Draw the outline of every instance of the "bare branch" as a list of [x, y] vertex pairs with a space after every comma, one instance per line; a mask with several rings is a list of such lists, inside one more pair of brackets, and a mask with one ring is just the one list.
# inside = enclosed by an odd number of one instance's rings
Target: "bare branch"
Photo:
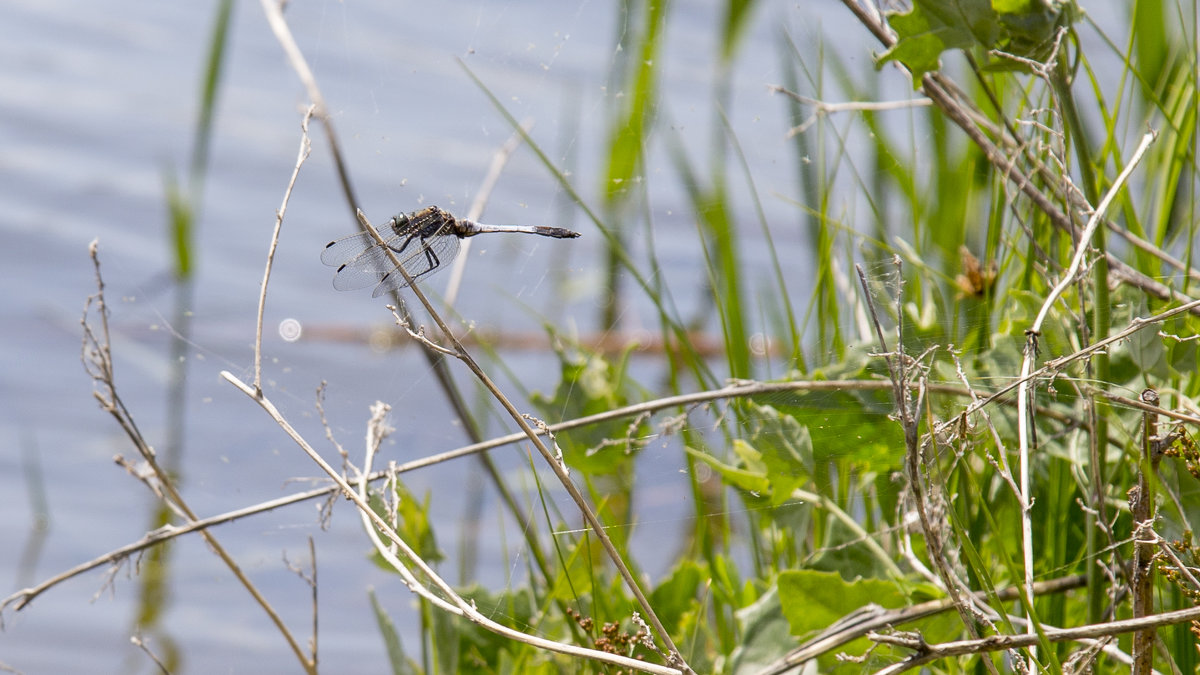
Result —
[[[877, 671], [878, 675], [894, 675], [939, 659], [1034, 646], [1040, 642], [1039, 635], [1026, 633], [1015, 635], [995, 635], [975, 640], [967, 640], [937, 644], [927, 644], [923, 640], [909, 641], [902, 646], [918, 651], [901, 662]], [[1049, 643], [1094, 640], [1149, 629], [1153, 629], [1200, 620], [1200, 606], [1134, 619], [1087, 625], [1066, 629], [1043, 626], [1042, 633]], [[892, 638], [878, 634], [871, 634], [873, 640], [895, 642]]]
[[267, 255], [263, 279], [261, 285], [257, 315], [254, 354], [254, 389], [261, 393], [261, 366], [263, 321], [268, 283], [273, 263], [273, 259], [278, 243], [284, 217], [290, 197], [301, 167], [311, 152], [311, 145], [308, 135], [308, 125], [316, 106], [310, 105], [301, 122], [302, 134], [297, 160], [290, 178], [280, 207], [276, 214], [275, 224]]
[[769, 85], [767, 89], [773, 93], [781, 93], [800, 103], [811, 106], [813, 110], [812, 114], [801, 123], [788, 130], [786, 137], [791, 138], [806, 131], [823, 117], [843, 112], [880, 111], [889, 111], [931, 106], [932, 100], [924, 98], [896, 101], [870, 101], [838, 103], [830, 103], [807, 97], [791, 91], [780, 85]]
[[[89, 297], [81, 320], [84, 332], [83, 345], [83, 357], [85, 368], [91, 375], [98, 388], [94, 393], [105, 411], [110, 413], [125, 432], [153, 473], [156, 482], [143, 481], [173, 509], [189, 522], [200, 520], [179, 492], [171, 476], [158, 462], [154, 452], [139, 430], [130, 413], [121, 400], [116, 390], [106, 308], [104, 297], [104, 284], [101, 276], [97, 242], [93, 241], [89, 249], [96, 275], [97, 293]], [[316, 663], [307, 657], [275, 610], [244, 573], [233, 558], [210, 532], [201, 528], [200, 535], [270, 618], [302, 665], [306, 672], [316, 672]], [[5, 607], [12, 601], [19, 610], [37, 593], [20, 592], [9, 597], [0, 607]], [[98, 337], [88, 323], [88, 315], [94, 303], [99, 314], [102, 328]], [[40, 588], [50, 587], [44, 583]]]

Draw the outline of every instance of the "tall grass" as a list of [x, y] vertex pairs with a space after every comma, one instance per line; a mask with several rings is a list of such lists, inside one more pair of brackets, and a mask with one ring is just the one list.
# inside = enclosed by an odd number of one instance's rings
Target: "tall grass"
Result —
[[[1190, 673], [1198, 659], [1186, 620], [1159, 630], [1160, 651], [1148, 657], [1123, 628], [1101, 652], [1097, 643], [1060, 640], [1053, 630], [1130, 618], [1135, 529], [1126, 492], [1140, 485], [1156, 494], [1149, 578], [1151, 614], [1196, 606], [1200, 587], [1178, 564], [1192, 565], [1198, 486], [1190, 430], [1197, 392], [1195, 312], [1175, 315], [1085, 358], [1072, 359], [1034, 379], [1031, 436], [1020, 442], [1015, 393], [989, 397], [1014, 381], [1029, 353], [1038, 365], [1073, 354], [1192, 297], [1195, 222], [1195, 7], [1165, 2], [1136, 2], [1125, 37], [1106, 36], [1075, 7], [976, 17], [985, 23], [945, 28], [955, 38], [932, 48], [915, 26], [940, 4], [931, 1], [893, 22], [902, 40], [885, 56], [906, 65], [919, 93], [951, 92], [948, 100], [904, 111], [827, 112], [820, 101], [874, 101], [889, 70], [864, 77], [838, 52], [781, 39], [785, 89], [800, 96], [780, 99], [800, 122], [816, 110], [824, 116], [791, 140], [804, 167], [795, 193], [821, 282], [807, 303], [786, 294], [787, 264], [774, 260], [782, 303], [769, 309], [772, 342], [786, 346], [792, 388], [725, 404], [716, 418], [685, 407], [690, 424], [656, 428], [680, 435], [687, 452], [695, 524], [687, 551], [655, 591], [697, 671], [733, 671], [793, 655], [776, 665], [801, 663], [799, 644], [844, 616], [878, 605], [898, 611], [941, 598], [943, 605], [902, 626], [933, 642], [997, 635], [1032, 635], [1007, 651], [941, 658], [928, 666], [941, 671], [1008, 670], [1019, 659], [1031, 668], [1063, 673], [1088, 658], [1097, 672], [1126, 672], [1129, 657]], [[692, 206], [725, 355], [718, 364], [681, 344], [664, 363], [673, 389], [703, 388], [762, 373], [750, 348], [751, 309], [741, 284], [748, 275], [738, 252], [755, 219], [769, 241], [775, 224], [731, 209], [731, 181], [753, 181], [732, 130], [715, 109], [716, 148], [705, 159], [687, 154], [645, 116], [652, 95], [656, 24], [672, 17], [652, 1], [622, 5], [626, 15], [646, 17], [628, 50], [640, 58], [624, 72], [631, 99], [614, 116], [608, 181], [600, 199], [608, 218], [647, 211], [626, 204], [654, 193], [626, 189], [648, 147], [666, 142]], [[1088, 269], [1050, 309], [1050, 320], [1037, 337], [1025, 333], [1079, 246], [1078, 233], [1149, 125], [1160, 135], [1089, 246]], [[876, 646], [853, 632], [841, 646], [802, 652], [823, 671], [885, 668], [919, 657], [896, 642]], [[607, 574], [564, 567], [588, 580], [565, 599], [585, 615], [615, 609]], [[908, 365], [902, 385], [917, 433], [907, 446], [893, 389], [879, 385], [888, 371], [882, 351]], [[1154, 388], [1182, 426], [1163, 418], [1160, 440], [1141, 440], [1146, 412], [1134, 401], [1144, 388]], [[661, 288], [639, 283], [640, 298], [616, 293], [606, 307], [647, 301], [660, 309], [664, 336], [683, 335]], [[849, 279], [854, 263], [864, 263], [886, 344], [861, 341], [876, 331]], [[565, 369], [560, 394], [546, 410], [585, 410], [580, 369]], [[736, 25], [754, 3], [729, 3], [717, 64], [737, 59]], [[636, 485], [630, 481], [602, 494], [599, 501], [634, 501]], [[583, 458], [599, 438], [565, 439], [569, 457]], [[864, 220], [840, 223], [848, 189]], [[584, 482], [612, 469], [579, 459]], [[713, 99], [721, 102], [727, 69], [717, 68]], [[993, 145], [990, 149], [963, 132], [963, 119]], [[630, 374], [619, 366], [607, 371], [621, 390]], [[1020, 461], [1028, 461], [1031, 483], [1019, 486]], [[838, 650], [864, 659], [849, 663], [833, 658]], [[566, 184], [566, 177], [543, 155], [547, 170]], [[586, 205], [585, 190], [572, 185], [574, 198]], [[604, 433], [620, 441], [617, 424]]]

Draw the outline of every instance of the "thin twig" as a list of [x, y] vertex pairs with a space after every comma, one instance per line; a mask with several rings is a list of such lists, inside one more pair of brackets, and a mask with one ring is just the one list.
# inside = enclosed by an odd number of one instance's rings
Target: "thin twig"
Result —
[[1084, 258], [1090, 250], [1092, 237], [1103, 221], [1110, 206], [1157, 136], [1157, 132], [1152, 130], [1146, 133], [1127, 164], [1117, 177], [1093, 212], [1080, 237], [1069, 268], [1045, 299], [1030, 329], [1036, 333], [1041, 331], [1041, 327], [1053, 305], [1069, 286], [1074, 282], [1082, 267]]
[[[1142, 455], [1138, 464], [1137, 483], [1128, 493], [1130, 513], [1134, 528], [1135, 543], [1130, 588], [1132, 599], [1132, 614], [1135, 619], [1153, 614], [1153, 563], [1156, 535], [1153, 531], [1154, 511], [1153, 476], [1158, 463], [1154, 445], [1158, 438], [1157, 415], [1151, 412], [1143, 412]], [[1135, 631], [1132, 642], [1133, 670], [1134, 675], [1149, 675], [1153, 669], [1155, 629]], [[1147, 388], [1140, 395], [1141, 401], [1155, 407], [1159, 402], [1159, 394], [1152, 388]]]
[[[87, 299], [83, 319], [83, 359], [85, 367], [99, 388], [93, 392], [103, 409], [111, 414], [127, 435], [156, 478], [158, 488], [151, 488], [176, 512], [189, 522], [200, 520], [178, 490], [171, 476], [158, 462], [154, 451], [142, 435], [128, 410], [117, 393], [115, 382], [106, 306], [104, 299], [104, 284], [101, 276], [97, 242], [93, 241], [89, 247], [96, 277], [97, 293]], [[214, 536], [206, 530], [200, 530], [201, 536], [273, 622], [307, 673], [316, 673], [316, 663], [306, 656], [279, 615]], [[101, 317], [102, 331], [100, 337], [96, 336], [87, 321], [88, 313], [94, 302]], [[17, 598], [17, 609], [29, 602], [33, 595], [18, 593], [7, 599], [2, 607]]]
[[170, 675], [171, 671], [166, 665], [149, 647], [141, 636], [135, 635], [130, 638], [130, 643], [137, 647], [151, 659], [158, 668], [160, 672], [166, 675]]
[[[855, 265], [868, 309], [879, 341], [881, 352], [886, 359], [897, 409], [897, 421], [901, 424], [905, 440], [905, 466], [913, 501], [925, 538], [928, 556], [938, 572], [938, 576], [969, 634], [974, 638], [979, 632], [976, 623], [976, 611], [970, 597], [961, 593], [961, 586], [946, 560], [944, 540], [941, 527], [935, 527], [927, 507], [930, 500], [926, 493], [920, 471], [921, 461], [918, 421], [910, 400], [905, 366], [907, 358], [902, 340], [903, 336], [902, 288], [903, 276], [899, 256], [893, 256], [901, 286], [897, 289], [897, 343], [894, 351], [888, 350], [866, 277], [861, 265]], [[995, 665], [985, 659], [985, 667], [994, 675], [998, 675]], [[918, 390], [925, 388], [925, 379], [922, 375]]]
[[855, 112], [870, 111], [874, 112], [891, 111], [932, 105], [932, 101], [927, 98], [923, 98], [895, 101], [871, 101], [836, 103], [830, 103], [807, 97], [791, 91], [780, 85], [768, 85], [768, 90], [774, 93], [781, 93], [800, 103], [811, 106], [813, 110], [812, 114], [799, 124], [788, 130], [786, 137], [791, 138], [806, 131], [823, 117], [842, 112]]
[[[1021, 512], [1022, 546], [1025, 585], [1027, 589], [1028, 608], [1032, 609], [1032, 594], [1034, 570], [1034, 553], [1033, 546], [1031, 454], [1035, 449], [1031, 441], [1033, 433], [1032, 416], [1029, 405], [1033, 397], [1032, 382], [1028, 376], [1033, 370], [1038, 351], [1038, 338], [1051, 307], [1074, 281], [1082, 266], [1085, 255], [1091, 250], [1091, 238], [1102, 222], [1109, 207], [1156, 137], [1156, 132], [1151, 131], [1145, 135], [1129, 161], [1096, 207], [1079, 240], [1069, 268], [1048, 295], [1028, 331], [1021, 369], [1021, 383], [1018, 390], [1018, 417], [1019, 475], [1022, 508]], [[1035, 629], [1032, 613], [1027, 613], [1028, 630], [1032, 633]]]
[[[1034, 646], [1039, 643], [1041, 635], [1024, 633], [1015, 635], [994, 635], [975, 640], [966, 640], [935, 644], [911, 641], [899, 646], [917, 650], [914, 654], [900, 662], [877, 671], [877, 675], [894, 675], [939, 659]], [[1085, 625], [1074, 628], [1043, 627], [1042, 634], [1048, 642], [1052, 643], [1098, 639], [1149, 629], [1155, 629], [1200, 620], [1200, 606], [1140, 618]], [[891, 642], [886, 635], [874, 634], [867, 636], [874, 640]]]
[[254, 349], [254, 389], [261, 393], [261, 364], [263, 323], [267, 290], [274, 257], [288, 203], [301, 167], [311, 152], [311, 145], [308, 134], [308, 124], [315, 110], [315, 104], [308, 107], [301, 124], [302, 134], [298, 156], [279, 209], [276, 213], [275, 223], [267, 255], [263, 279], [261, 284], [256, 321], [256, 333]]
[[297, 44], [283, 16], [281, 3], [274, 0], [261, 0], [265, 15], [272, 30], [305, 88], [309, 99], [315, 107], [314, 114], [323, 125], [330, 145], [331, 152], [347, 202], [353, 211], [358, 201], [353, 191], [346, 164], [344, 161], [326, 102], [317, 84], [313, 73]]
[[285, 551], [283, 555], [283, 561], [285, 566], [294, 573], [310, 588], [311, 598], [312, 634], [309, 641], [309, 646], [314, 662], [317, 662], [319, 614], [318, 609], [318, 593], [319, 589], [317, 577], [317, 565], [314, 539], [311, 535], [307, 537], [309, 549], [309, 573], [305, 571], [299, 564], [293, 564], [288, 558]]

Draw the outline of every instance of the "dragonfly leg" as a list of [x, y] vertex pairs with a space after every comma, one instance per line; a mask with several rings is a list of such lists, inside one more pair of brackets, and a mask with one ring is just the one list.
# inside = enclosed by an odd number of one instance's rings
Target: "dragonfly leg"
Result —
[[428, 270], [432, 270], [438, 267], [440, 261], [432, 248], [426, 244], [425, 239], [422, 237], [422, 245], [423, 245], [427, 260], [429, 264]]
[[[398, 247], [390, 246], [387, 247], [391, 248], [396, 254], [402, 253], [407, 246], [411, 243], [413, 239], [417, 237], [419, 233], [413, 233], [408, 236], [405, 240], [403, 244]], [[422, 238], [422, 242], [424, 241]]]

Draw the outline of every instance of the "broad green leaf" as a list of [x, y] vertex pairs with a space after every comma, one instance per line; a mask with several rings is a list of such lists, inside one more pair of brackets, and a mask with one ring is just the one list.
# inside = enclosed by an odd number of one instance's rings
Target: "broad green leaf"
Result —
[[871, 605], [893, 608], [903, 607], [908, 601], [893, 582], [861, 578], [847, 582], [839, 573], [807, 570], [783, 571], [778, 578], [779, 597], [783, 612], [789, 623], [792, 635], [803, 636], [822, 630], [850, 613]]
[[996, 41], [999, 24], [988, 0], [915, 0], [909, 12], [889, 16], [889, 23], [898, 35], [898, 42], [878, 58], [880, 64], [895, 60], [905, 65], [913, 74], [914, 86], [919, 86], [923, 74], [939, 69], [938, 60], [942, 52], [951, 49], [966, 49], [979, 44], [990, 46]]
[[753, 604], [735, 613], [741, 628], [742, 641], [733, 653], [729, 672], [737, 674], [759, 673], [782, 656], [795, 645], [789, 634], [789, 626], [781, 610], [780, 599], [775, 589], [771, 589]]
[[783, 414], [774, 407], [750, 404], [751, 419], [751, 442], [760, 455], [770, 487], [770, 498], [772, 506], [776, 506], [790, 499], [792, 491], [810, 481], [813, 474], [814, 465], [812, 440], [807, 429], [799, 424], [794, 417]]
[[[1071, 25], [1080, 14], [1072, 2], [1029, 0], [915, 0], [907, 12], [889, 15], [889, 24], [897, 33], [898, 41], [878, 58], [879, 65], [894, 60], [903, 64], [913, 75], [914, 87], [918, 87], [925, 73], [937, 70], [940, 55], [947, 50], [955, 49], [987, 51], [996, 50], [1024, 58], [1043, 60], [1048, 57], [1058, 28]], [[992, 63], [997, 67], [1008, 69], [1021, 67], [1018, 61], [1010, 59], [997, 59]]]
[[[707, 570], [699, 562], [685, 557], [671, 571], [668, 577], [650, 593], [650, 602], [663, 625], [674, 627], [681, 623], [683, 616], [697, 612], [698, 600], [702, 586], [710, 578]], [[671, 628], [674, 633], [676, 628]]]

